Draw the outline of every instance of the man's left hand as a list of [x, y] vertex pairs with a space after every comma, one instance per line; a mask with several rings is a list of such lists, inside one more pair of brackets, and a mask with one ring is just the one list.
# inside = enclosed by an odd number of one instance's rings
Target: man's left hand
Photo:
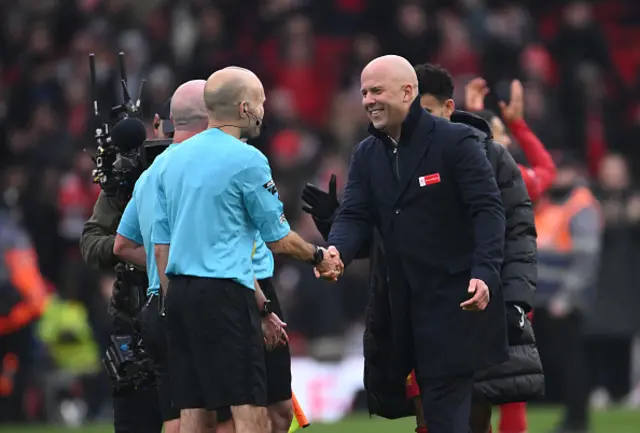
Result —
[[484, 311], [488, 304], [490, 299], [490, 295], [488, 287], [484, 281], [477, 279], [471, 279], [469, 284], [468, 291], [469, 294], [473, 294], [472, 298], [460, 304], [460, 306], [463, 310], [472, 311]]
[[267, 350], [274, 350], [279, 344], [286, 345], [288, 342], [288, 336], [284, 328], [288, 325], [280, 319], [275, 313], [271, 313], [262, 319], [262, 329]]

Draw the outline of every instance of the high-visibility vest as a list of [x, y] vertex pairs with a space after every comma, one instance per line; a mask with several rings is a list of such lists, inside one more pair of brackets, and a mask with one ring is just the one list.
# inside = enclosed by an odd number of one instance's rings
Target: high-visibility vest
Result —
[[537, 243], [538, 249], [537, 258], [538, 262], [537, 301], [543, 301], [554, 294], [560, 289], [563, 278], [570, 266], [573, 256], [573, 241], [570, 228], [573, 217], [583, 210], [589, 208], [599, 209], [598, 202], [587, 187], [579, 187], [574, 190], [566, 201], [562, 203], [555, 203], [545, 199], [538, 202], [535, 208], [535, 221], [537, 232]]

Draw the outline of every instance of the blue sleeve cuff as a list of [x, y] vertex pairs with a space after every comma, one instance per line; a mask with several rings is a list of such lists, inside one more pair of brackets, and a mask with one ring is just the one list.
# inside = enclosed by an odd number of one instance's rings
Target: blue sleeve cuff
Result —
[[286, 220], [282, 223], [279, 223], [266, 233], [260, 231], [260, 235], [264, 241], [268, 243], [272, 242], [276, 242], [282, 239], [290, 233], [291, 229], [289, 224]]
[[141, 235], [139, 231], [134, 228], [124, 221], [122, 220], [119, 225], [117, 231], [118, 234], [140, 245], [143, 245], [143, 240]]

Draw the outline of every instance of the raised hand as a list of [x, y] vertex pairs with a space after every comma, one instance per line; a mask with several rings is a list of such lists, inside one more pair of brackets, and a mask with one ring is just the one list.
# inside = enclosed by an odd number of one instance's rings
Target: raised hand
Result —
[[524, 105], [523, 90], [523, 86], [519, 80], [513, 80], [511, 84], [510, 99], [508, 106], [504, 101], [500, 101], [499, 104], [503, 118], [508, 124], [519, 120], [523, 118]]
[[484, 100], [489, 91], [486, 81], [482, 78], [474, 78], [465, 87], [465, 109], [472, 112], [476, 111], [480, 111], [484, 109]]
[[324, 250], [324, 257], [322, 262], [314, 268], [314, 272], [317, 278], [321, 278], [330, 281], [336, 281], [344, 273], [344, 265], [337, 250], [333, 245], [326, 250]]
[[488, 287], [484, 281], [477, 279], [471, 279], [468, 288], [468, 293], [473, 295], [472, 298], [460, 304], [460, 306], [463, 310], [476, 311], [484, 311], [488, 304], [490, 299], [490, 295]]
[[336, 182], [336, 175], [332, 173], [328, 187], [328, 192], [323, 191], [311, 183], [307, 183], [302, 193], [302, 199], [306, 204], [302, 206], [302, 210], [310, 214], [314, 217], [320, 220], [332, 220], [335, 212], [339, 207], [340, 205], [337, 199]]
[[284, 328], [288, 325], [280, 319], [275, 313], [271, 313], [263, 318], [261, 322], [264, 339], [267, 350], [274, 350], [279, 344], [286, 345], [288, 342], [288, 336]]

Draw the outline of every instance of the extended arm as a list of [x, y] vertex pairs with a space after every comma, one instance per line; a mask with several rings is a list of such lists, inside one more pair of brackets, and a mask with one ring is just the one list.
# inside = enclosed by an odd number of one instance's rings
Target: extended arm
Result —
[[142, 235], [140, 229], [138, 213], [134, 195], [126, 207], [118, 227], [113, 249], [114, 254], [124, 261], [128, 262], [141, 267], [146, 267], [146, 256], [144, 248]]
[[534, 202], [539, 199], [544, 192], [551, 186], [555, 178], [556, 172], [556, 167], [551, 156], [540, 140], [530, 129], [524, 120], [520, 119], [508, 123], [509, 128], [520, 145], [531, 167], [520, 166], [523, 178], [526, 184], [530, 197]]
[[241, 188], [245, 205], [251, 219], [270, 250], [277, 254], [286, 255], [296, 260], [306, 262], [313, 262], [316, 247], [302, 239], [296, 232], [292, 231], [285, 216], [282, 203], [279, 198], [277, 188], [272, 178], [270, 169], [267, 159], [263, 154], [256, 152], [252, 157], [242, 174], [241, 183]]
[[335, 245], [345, 266], [352, 261], [365, 245], [366, 241], [371, 238], [372, 228], [371, 208], [372, 202], [371, 188], [367, 177], [360, 150], [362, 145], [359, 145], [353, 153], [343, 200], [338, 215], [333, 223], [328, 241], [330, 245]]
[[445, 149], [445, 157], [452, 168], [459, 193], [470, 214], [473, 221], [475, 241], [471, 274], [471, 278], [481, 280], [490, 286], [490, 282], [499, 277], [504, 255], [505, 215], [500, 193], [490, 164], [486, 156], [483, 146], [479, 144], [476, 136], [467, 134], [456, 144]]

